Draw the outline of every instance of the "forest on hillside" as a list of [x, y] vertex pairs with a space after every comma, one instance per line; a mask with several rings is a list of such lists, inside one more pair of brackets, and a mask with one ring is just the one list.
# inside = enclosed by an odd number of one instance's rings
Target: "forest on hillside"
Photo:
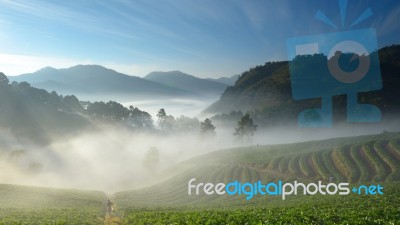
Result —
[[[204, 114], [217, 114], [214, 118], [215, 122], [222, 121], [236, 120], [239, 114], [250, 113], [258, 124], [262, 127], [267, 127], [279, 125], [296, 125], [299, 112], [309, 108], [318, 108], [321, 104], [320, 98], [301, 100], [294, 100], [292, 94], [291, 83], [289, 69], [289, 62], [284, 61], [282, 62], [267, 62], [263, 65], [259, 65], [244, 72], [242, 74], [233, 86], [228, 87], [222, 95], [219, 100], [203, 111]], [[400, 99], [396, 96], [400, 96], [400, 73], [400, 45], [394, 45], [382, 48], [378, 51], [370, 54], [378, 54], [379, 56], [383, 87], [382, 89], [369, 92], [364, 92], [359, 94], [358, 99], [360, 103], [367, 103], [377, 105], [381, 110], [383, 119], [391, 117], [400, 114]], [[346, 96], [342, 95], [338, 95], [333, 97], [334, 121], [345, 121], [346, 105]], [[309, 58], [310, 70], [321, 67], [316, 58]]]

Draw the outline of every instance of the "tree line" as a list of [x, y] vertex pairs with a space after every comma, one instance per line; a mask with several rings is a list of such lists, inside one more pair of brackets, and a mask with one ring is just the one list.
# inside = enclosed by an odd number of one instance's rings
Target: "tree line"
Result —
[[[182, 115], [176, 118], [166, 113], [165, 109], [161, 108], [156, 115], [158, 127], [149, 113], [133, 106], [126, 107], [118, 102], [112, 101], [87, 102], [81, 101], [74, 95], [59, 95], [54, 91], [49, 93], [45, 90], [32, 87], [28, 82], [14, 82], [10, 83], [6, 75], [0, 72], [0, 103], [2, 115], [0, 115], [0, 126], [15, 128], [19, 131], [24, 130], [29, 130], [29, 135], [51, 133], [55, 130], [60, 129], [63, 131], [80, 129], [85, 126], [89, 126], [94, 121], [103, 122], [122, 125], [137, 131], [144, 131], [161, 132], [169, 134], [193, 132], [197, 132], [204, 137], [216, 136], [216, 128], [211, 119], [207, 118], [202, 121]], [[247, 143], [251, 142], [251, 138], [257, 129], [257, 127], [249, 114], [241, 116], [233, 133], [240, 140]]]

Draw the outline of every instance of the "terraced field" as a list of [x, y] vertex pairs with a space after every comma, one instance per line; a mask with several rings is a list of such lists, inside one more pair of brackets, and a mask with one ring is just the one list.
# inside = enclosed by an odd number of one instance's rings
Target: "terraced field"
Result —
[[[171, 179], [158, 185], [135, 191], [116, 193], [115, 198], [121, 208], [141, 206], [149, 206], [205, 204], [223, 205], [226, 200], [226, 196], [187, 196], [187, 183], [192, 177], [196, 178], [198, 182], [225, 183], [237, 180], [243, 182], [254, 182], [260, 180], [264, 182], [268, 182], [280, 180], [287, 181], [297, 180], [303, 182], [319, 181], [332, 182], [347, 182], [355, 184], [371, 182], [383, 182], [400, 181], [400, 133], [381, 133], [383, 134], [345, 138], [341, 138], [319, 141], [291, 144], [230, 149], [219, 151], [201, 156], [185, 162], [178, 166], [186, 169]], [[237, 197], [237, 202], [232, 204], [241, 205], [244, 199]], [[230, 197], [229, 201], [235, 200], [235, 197]]]

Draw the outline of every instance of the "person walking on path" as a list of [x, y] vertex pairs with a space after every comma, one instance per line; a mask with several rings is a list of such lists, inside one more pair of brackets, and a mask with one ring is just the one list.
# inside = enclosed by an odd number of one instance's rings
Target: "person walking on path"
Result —
[[112, 206], [112, 201], [111, 203], [110, 199], [108, 199], [107, 204], [107, 212], [110, 216], [111, 214], [113, 209]]

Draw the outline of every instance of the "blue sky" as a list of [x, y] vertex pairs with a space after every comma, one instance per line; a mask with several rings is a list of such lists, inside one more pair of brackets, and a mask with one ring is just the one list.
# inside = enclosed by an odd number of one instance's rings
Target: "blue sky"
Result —
[[[376, 28], [379, 47], [400, 42], [400, 0], [349, 0], [344, 29], [343, 29], [337, 0], [244, 0], [239, 1], [217, 0], [190, 1], [186, 0], [142, 0], [123, 1], [117, 0], [73, 0], [69, 1], [55, 0], [6, 1], [0, 0], [0, 70], [9, 75], [16, 75], [37, 70], [45, 66], [60, 68], [81, 64], [99, 64], [130, 75], [143, 76], [152, 71], [163, 71], [178, 70], [201, 77], [211, 77], [230, 76], [241, 73], [249, 68], [266, 62], [286, 59], [285, 43], [287, 38], [320, 34], [345, 30], [369, 7], [374, 14], [351, 29], [359, 29], [371, 27]], [[338, 30], [314, 18], [318, 9], [338, 25]]]

